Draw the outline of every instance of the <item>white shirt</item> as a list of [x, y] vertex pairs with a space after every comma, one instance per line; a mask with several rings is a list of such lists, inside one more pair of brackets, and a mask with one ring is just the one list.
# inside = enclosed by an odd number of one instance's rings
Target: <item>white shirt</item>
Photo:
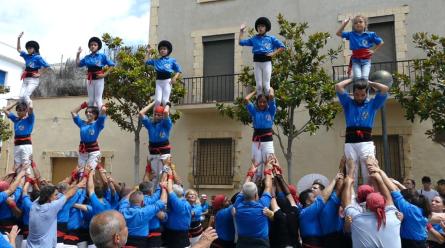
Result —
[[419, 189], [417, 192], [420, 194], [424, 195], [427, 199], [428, 197], [428, 200], [430, 203], [435, 196], [439, 196], [439, 194], [436, 190], [432, 189], [428, 191], [427, 191], [423, 189]]
[[400, 230], [401, 222], [397, 217], [396, 214], [398, 212], [397, 208], [393, 205], [386, 206], [385, 210], [386, 218], [386, 225], [382, 224], [379, 230], [377, 230], [377, 218], [375, 213], [373, 212], [366, 211], [362, 213], [360, 209], [351, 204], [346, 207], [345, 211], [346, 215], [352, 217], [352, 224], [351, 228], [353, 245], [354, 248], [401, 248]]

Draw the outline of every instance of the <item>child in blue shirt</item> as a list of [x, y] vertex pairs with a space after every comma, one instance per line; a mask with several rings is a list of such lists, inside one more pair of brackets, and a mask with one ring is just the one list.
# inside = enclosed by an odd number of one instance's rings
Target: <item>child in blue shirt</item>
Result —
[[22, 32], [18, 35], [17, 44], [17, 50], [25, 61], [25, 65], [26, 67], [22, 74], [21, 79], [23, 82], [19, 96], [23, 100], [29, 105], [30, 97], [34, 90], [38, 87], [39, 83], [40, 71], [41, 68], [46, 68], [50, 67], [46, 61], [40, 56], [39, 49], [39, 44], [35, 41], [32, 40], [27, 42], [25, 45], [27, 52], [21, 50], [20, 40], [24, 33]]
[[100, 109], [103, 104], [102, 96], [104, 88], [104, 79], [110, 72], [110, 70], [103, 70], [107, 67], [111, 67], [116, 66], [114, 62], [107, 58], [105, 54], [98, 52], [102, 47], [102, 41], [97, 37], [93, 37], [89, 39], [88, 46], [91, 52], [91, 53], [80, 60], [80, 54], [82, 51], [81, 47], [79, 47], [76, 58], [76, 63], [78, 67], [82, 67], [86, 66], [88, 70], [87, 76], [88, 84], [87, 82], [88, 102], [89, 106], [95, 106]]
[[352, 50], [352, 54], [350, 64], [348, 71], [348, 75], [350, 75], [350, 70], [352, 66], [353, 76], [355, 79], [360, 78], [368, 79], [371, 66], [371, 58], [374, 53], [384, 44], [383, 40], [374, 32], [367, 31], [367, 18], [362, 15], [356, 15], [352, 20], [353, 24], [351, 32], [342, 32], [351, 19], [349, 18], [342, 22], [341, 26], [335, 35], [350, 41], [350, 49]]
[[150, 54], [154, 53], [154, 50], [148, 46], [147, 53], [145, 59], [147, 65], [153, 66], [156, 72], [156, 79], [155, 102], [155, 106], [161, 105], [165, 107], [165, 112], [169, 112], [170, 102], [169, 100], [172, 87], [171, 85], [175, 83], [181, 72], [181, 68], [174, 58], [168, 57], [171, 53], [173, 48], [171, 43], [165, 39], [158, 44], [158, 51], [161, 57], [157, 59], [150, 58]]
[[271, 30], [271, 24], [269, 19], [265, 17], [261, 17], [256, 20], [255, 25], [255, 29], [258, 33], [258, 34], [248, 39], [244, 39], [244, 34], [246, 26], [245, 24], [242, 24], [240, 28], [239, 43], [240, 46], [252, 46], [253, 59], [254, 63], [254, 74], [256, 83], [256, 87], [257, 95], [265, 94], [267, 95], [269, 94], [271, 74], [272, 72], [272, 65], [271, 61], [273, 56], [283, 51], [285, 47], [283, 43], [272, 35], [265, 34]]
[[[98, 108], [94, 106], [90, 106], [85, 102], [73, 110], [72, 109], [71, 113], [74, 123], [79, 127], [80, 131], [80, 143], [79, 147], [78, 168], [78, 172], [82, 173], [86, 165], [90, 166], [93, 169], [95, 169], [100, 160], [101, 155], [99, 145], [97, 141], [98, 137], [100, 133], [104, 127], [104, 123], [106, 119], [106, 109], [103, 105], [100, 111], [100, 113]], [[84, 120], [81, 119], [78, 113], [81, 109], [86, 109], [85, 114], [88, 119]]]

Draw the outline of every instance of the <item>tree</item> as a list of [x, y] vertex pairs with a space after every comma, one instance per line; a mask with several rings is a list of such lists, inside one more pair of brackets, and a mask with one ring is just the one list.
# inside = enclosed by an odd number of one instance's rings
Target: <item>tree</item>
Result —
[[[292, 170], [292, 146], [295, 138], [304, 133], [315, 134], [317, 130], [324, 126], [328, 129], [333, 125], [333, 121], [336, 115], [341, 109], [333, 100], [335, 96], [334, 82], [322, 67], [328, 59], [334, 60], [341, 50], [341, 46], [334, 50], [330, 49], [325, 53], [321, 53], [326, 47], [330, 34], [325, 32], [317, 32], [306, 36], [306, 31], [309, 27], [307, 23], [296, 23], [287, 21], [280, 13], [277, 18], [280, 29], [280, 34], [285, 40], [286, 50], [273, 59], [273, 70], [271, 82], [272, 86], [275, 90], [277, 105], [277, 112], [275, 117], [274, 134], [277, 138], [281, 149], [287, 161], [288, 175], [288, 180], [291, 181]], [[249, 124], [251, 121], [243, 104], [243, 99], [239, 98], [235, 102], [233, 106], [221, 104], [217, 105], [219, 112], [233, 119], [239, 120], [244, 124]], [[250, 67], [243, 67], [239, 80], [245, 86], [255, 86], [255, 81]], [[304, 119], [303, 125], [296, 127], [295, 122], [297, 116], [296, 109], [303, 108], [308, 112], [298, 115], [298, 119]]]
[[[106, 33], [101, 37], [110, 50], [108, 54], [112, 54], [116, 61], [116, 65], [109, 73], [106, 80], [104, 98], [108, 100], [107, 107], [107, 113], [114, 122], [123, 130], [133, 133], [135, 146], [134, 155], [134, 178], [135, 182], [139, 182], [140, 148], [140, 132], [142, 128], [142, 122], [138, 114], [141, 109], [147, 105], [150, 100], [150, 96], [155, 94], [155, 72], [151, 67], [147, 67], [144, 62], [144, 56], [146, 52], [146, 46], [139, 46], [135, 48], [127, 46], [123, 46], [123, 42], [121, 38], [112, 36]], [[177, 103], [184, 94], [184, 89], [181, 84], [176, 83], [173, 87], [171, 97], [172, 103]], [[179, 112], [171, 115], [173, 120], [179, 119]]]
[[400, 103], [405, 110], [405, 117], [409, 120], [413, 122], [417, 116], [421, 122], [430, 119], [432, 122], [432, 129], [426, 130], [426, 135], [440, 144], [445, 148], [445, 139], [439, 137], [445, 134], [445, 38], [434, 34], [430, 35], [424, 32], [420, 32], [413, 35], [413, 41], [416, 47], [421, 49], [425, 52], [426, 58], [421, 60], [416, 60], [413, 66], [415, 78], [413, 82], [408, 75], [396, 74], [393, 90], [395, 97]]
[[5, 141], [9, 139], [12, 135], [12, 131], [8, 122], [3, 119], [3, 115], [0, 115], [0, 141]]

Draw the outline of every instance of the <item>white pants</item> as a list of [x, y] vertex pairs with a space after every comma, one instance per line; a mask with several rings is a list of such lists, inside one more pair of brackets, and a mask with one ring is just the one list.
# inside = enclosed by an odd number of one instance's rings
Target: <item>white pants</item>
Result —
[[22, 165], [23, 166], [27, 165], [31, 165], [31, 158], [30, 160], [33, 150], [32, 145], [30, 144], [26, 144], [24, 145], [18, 145], [14, 146], [14, 160], [15, 170], [20, 169]]
[[19, 96], [21, 100], [24, 100], [29, 106], [30, 101], [31, 101], [30, 97], [34, 90], [38, 87], [39, 83], [39, 78], [29, 77], [27, 77], [23, 79], [23, 81]]
[[160, 177], [160, 175], [163, 169], [164, 165], [163, 161], [167, 159], [172, 155], [169, 154], [150, 154], [148, 159], [149, 159], [152, 171], [152, 177], [153, 175], [152, 182], [155, 188], [156, 188], [158, 183], [159, 183]]
[[270, 82], [272, 70], [272, 65], [271, 61], [266, 61], [268, 62], [254, 62], [254, 75], [256, 83], [256, 92], [257, 96], [261, 94], [264, 94], [269, 95], [270, 86]]
[[366, 184], [368, 181], [368, 172], [367, 168], [366, 161], [368, 157], [375, 157], [375, 147], [373, 141], [368, 142], [352, 143], [345, 143], [345, 149], [344, 147], [346, 159], [353, 159], [355, 166], [354, 174], [355, 184], [356, 188], [358, 184], [358, 176], [359, 164], [361, 168], [361, 173], [363, 180], [363, 184]]
[[258, 166], [257, 171], [255, 177], [253, 181], [254, 181], [258, 178], [262, 178], [263, 176], [264, 169], [264, 165], [267, 160], [267, 157], [272, 154], [274, 154], [274, 150], [273, 141], [268, 141], [264, 142], [253, 142], [252, 145], [252, 158]]
[[162, 104], [164, 107], [169, 101], [172, 87], [171, 83], [171, 79], [166, 79], [164, 80], [156, 80], [155, 100], [155, 104], [158, 105]]
[[84, 169], [86, 165], [88, 165], [94, 170], [99, 162], [100, 162], [101, 156], [101, 155], [100, 151], [93, 151], [95, 152], [85, 153], [79, 153], [78, 160], [78, 166], [79, 172], [82, 172]]
[[91, 80], [91, 83], [88, 79], [87, 82], [88, 102], [89, 107], [90, 106], [96, 106], [100, 109], [102, 107], [103, 103], [102, 98], [104, 87], [104, 80], [103, 78], [95, 80]]

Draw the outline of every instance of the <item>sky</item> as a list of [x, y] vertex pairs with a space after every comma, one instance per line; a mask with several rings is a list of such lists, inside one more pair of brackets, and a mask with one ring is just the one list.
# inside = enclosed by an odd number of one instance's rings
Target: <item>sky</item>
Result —
[[90, 37], [94, 36], [101, 37], [103, 33], [107, 32], [114, 36], [122, 37], [125, 45], [148, 44], [150, 0], [0, 0], [0, 41], [15, 47], [19, 33], [24, 32], [21, 42], [23, 50], [26, 42], [30, 40], [36, 40], [40, 45], [40, 54], [49, 63], [59, 63], [63, 55], [63, 62], [68, 58], [74, 58], [80, 45], [83, 51], [81, 56], [88, 54], [87, 44]]

